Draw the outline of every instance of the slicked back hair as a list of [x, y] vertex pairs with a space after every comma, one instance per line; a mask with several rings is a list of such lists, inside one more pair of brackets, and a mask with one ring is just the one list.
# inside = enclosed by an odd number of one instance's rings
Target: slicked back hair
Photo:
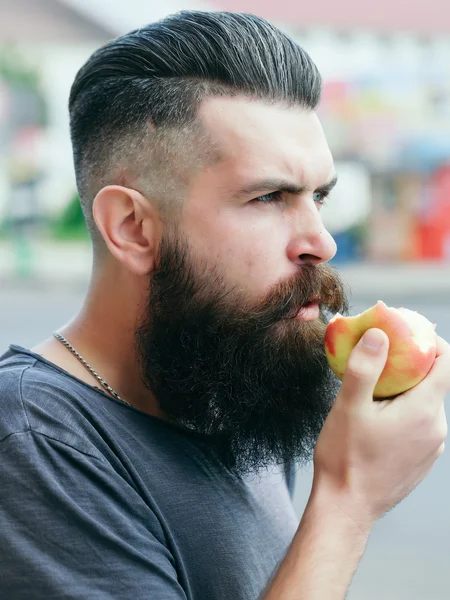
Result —
[[289, 37], [264, 19], [244, 13], [183, 11], [113, 40], [95, 52], [77, 74], [71, 90], [69, 102], [70, 124], [77, 186], [88, 227], [95, 243], [100, 237], [92, 218], [92, 204], [97, 192], [106, 185], [115, 184], [129, 185], [160, 204], [163, 211], [183, 196], [183, 185], [190, 171], [204, 159], [206, 140], [196, 120], [199, 103], [207, 97], [243, 95], [264, 100], [298, 105], [308, 110], [314, 110], [320, 99], [322, 81], [317, 68], [307, 53]]

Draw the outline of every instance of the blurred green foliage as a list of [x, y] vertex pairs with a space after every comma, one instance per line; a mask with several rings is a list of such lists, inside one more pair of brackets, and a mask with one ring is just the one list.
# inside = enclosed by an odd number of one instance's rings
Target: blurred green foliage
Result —
[[51, 226], [51, 234], [54, 239], [61, 240], [89, 240], [89, 235], [82, 210], [78, 194], [75, 193], [69, 203], [58, 217], [53, 222]]
[[19, 51], [10, 45], [2, 44], [0, 47], [0, 78], [6, 82], [14, 85], [23, 86], [32, 89], [38, 89], [40, 84], [40, 75], [37, 69], [26, 62], [24, 58]]

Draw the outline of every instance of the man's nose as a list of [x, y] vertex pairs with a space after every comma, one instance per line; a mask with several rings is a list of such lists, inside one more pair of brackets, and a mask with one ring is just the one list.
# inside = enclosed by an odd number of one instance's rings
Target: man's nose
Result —
[[336, 243], [334, 239], [324, 226], [320, 214], [315, 205], [313, 205], [298, 215], [292, 237], [291, 241], [288, 246], [287, 253], [289, 260], [297, 264], [302, 264], [306, 262], [317, 264], [329, 261], [335, 256], [337, 249]]

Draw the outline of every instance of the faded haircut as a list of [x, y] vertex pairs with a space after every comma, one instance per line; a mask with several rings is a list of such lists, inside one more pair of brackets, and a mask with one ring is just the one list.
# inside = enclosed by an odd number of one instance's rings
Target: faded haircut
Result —
[[244, 13], [183, 11], [117, 38], [96, 51], [79, 71], [72, 86], [69, 102], [70, 124], [77, 186], [86, 221], [94, 243], [101, 239], [92, 217], [92, 204], [96, 194], [106, 185], [117, 184], [132, 187], [159, 204], [162, 212], [181, 199], [189, 173], [211, 157], [212, 147], [196, 118], [200, 102], [208, 97], [241, 95], [298, 106], [314, 111], [320, 99], [322, 81], [317, 68], [307, 53], [284, 33], [262, 18]]

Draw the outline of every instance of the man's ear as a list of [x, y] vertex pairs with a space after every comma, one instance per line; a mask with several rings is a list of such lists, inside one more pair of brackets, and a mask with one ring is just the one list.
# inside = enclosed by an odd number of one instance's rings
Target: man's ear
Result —
[[110, 185], [101, 189], [95, 198], [93, 205], [93, 216], [96, 224], [111, 254], [131, 271], [137, 275], [145, 275], [151, 272], [154, 267], [161, 236], [161, 222], [159, 212], [154, 203], [147, 199], [139, 192], [133, 189], [117, 185]]

